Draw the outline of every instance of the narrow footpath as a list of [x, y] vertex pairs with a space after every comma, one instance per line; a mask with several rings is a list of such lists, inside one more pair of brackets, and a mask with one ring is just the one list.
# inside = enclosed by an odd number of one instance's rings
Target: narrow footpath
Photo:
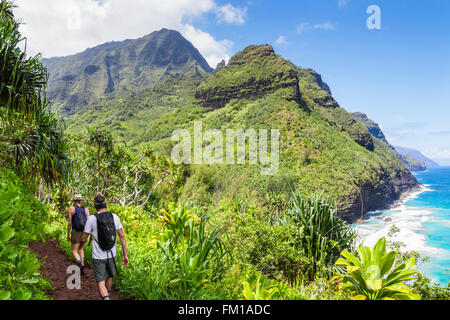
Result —
[[[48, 293], [48, 296], [55, 300], [101, 300], [94, 277], [93, 271], [90, 267], [86, 266], [84, 270], [84, 274], [81, 278], [81, 289], [69, 289], [67, 286], [67, 280], [72, 275], [67, 273], [67, 267], [76, 264], [66, 256], [58, 246], [58, 242], [54, 239], [49, 241], [40, 243], [30, 243], [29, 246], [30, 251], [36, 254], [42, 265], [40, 271], [43, 277], [47, 279], [52, 283], [54, 290]], [[120, 300], [117, 292], [113, 290], [110, 295], [111, 300]]]

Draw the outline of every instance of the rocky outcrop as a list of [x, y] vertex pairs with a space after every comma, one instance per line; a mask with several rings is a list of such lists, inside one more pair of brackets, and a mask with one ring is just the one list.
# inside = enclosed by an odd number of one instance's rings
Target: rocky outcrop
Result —
[[344, 125], [342, 130], [347, 132], [353, 140], [361, 146], [372, 152], [375, 150], [375, 147], [372, 135], [365, 128], [361, 128], [354, 119], [349, 119], [345, 120], [341, 120], [341, 125]]
[[287, 89], [284, 98], [291, 101], [297, 101], [300, 105], [301, 97], [299, 89], [299, 83], [296, 71], [286, 61], [275, 55], [272, 47], [268, 45], [251, 46], [240, 52], [231, 59], [226, 67], [222, 67], [201, 84], [195, 93], [195, 97], [203, 107], [211, 109], [217, 109], [222, 108], [233, 99], [253, 99], [260, 98], [279, 89]]
[[[379, 125], [372, 120], [368, 118], [366, 114], [359, 112], [355, 112], [357, 113], [352, 113], [353, 117], [359, 122], [362, 124], [367, 127], [372, 136], [382, 141], [390, 146], [390, 145], [381, 129]], [[393, 149], [392, 145], [391, 148]]]
[[313, 99], [315, 103], [316, 103], [322, 107], [327, 108], [339, 108], [340, 106], [332, 96], [326, 96], [322, 97], [316, 98]]
[[368, 213], [378, 210], [383, 210], [389, 208], [398, 201], [406, 194], [418, 189], [419, 188], [419, 184], [414, 176], [409, 172], [403, 171], [399, 173], [393, 178], [386, 172], [382, 172], [378, 178], [379, 183], [375, 184], [367, 182], [357, 186], [360, 192], [353, 194], [338, 205], [338, 210], [339, 216], [348, 222], [353, 223]]
[[207, 108], [218, 109], [223, 107], [233, 99], [253, 99], [260, 98], [269, 93], [274, 92], [279, 89], [286, 88], [292, 89], [291, 94], [286, 96], [287, 100], [293, 100], [300, 103], [301, 96], [298, 87], [298, 81], [294, 72], [290, 73], [282, 73], [276, 74], [272, 79], [259, 79], [251, 78], [245, 82], [225, 88], [221, 87], [216, 87], [205, 90], [197, 90], [195, 94], [195, 98], [200, 100], [202, 105]]
[[218, 63], [216, 69], [213, 71], [216, 72], [220, 70], [224, 67], [226, 66], [226, 64], [225, 60], [222, 59], [220, 63]]

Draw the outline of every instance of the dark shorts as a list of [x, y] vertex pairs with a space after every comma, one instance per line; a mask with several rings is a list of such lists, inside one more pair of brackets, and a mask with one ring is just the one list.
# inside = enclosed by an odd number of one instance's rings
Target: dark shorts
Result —
[[100, 282], [104, 281], [108, 278], [112, 278], [115, 276], [116, 272], [114, 260], [114, 258], [110, 258], [110, 259], [103, 260], [95, 259], [92, 260], [93, 268], [94, 275], [96, 282]]
[[81, 230], [81, 232], [77, 231], [74, 229], [72, 229], [71, 236], [71, 243], [74, 244], [79, 244], [81, 240], [81, 237], [83, 233]]

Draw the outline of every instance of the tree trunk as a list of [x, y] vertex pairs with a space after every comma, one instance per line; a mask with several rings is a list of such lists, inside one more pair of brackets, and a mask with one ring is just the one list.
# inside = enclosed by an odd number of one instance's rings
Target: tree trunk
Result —
[[101, 148], [100, 143], [98, 147], [97, 158], [97, 166], [98, 174], [97, 181], [98, 179], [97, 188], [97, 194], [99, 193], [100, 189], [100, 152]]

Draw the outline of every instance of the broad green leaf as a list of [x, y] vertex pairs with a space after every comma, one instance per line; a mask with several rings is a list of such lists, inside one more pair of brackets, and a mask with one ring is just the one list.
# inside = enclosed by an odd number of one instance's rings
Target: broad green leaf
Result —
[[346, 249], [342, 251], [341, 255], [343, 256], [350, 262], [354, 265], [360, 267], [362, 267], [360, 261], [351, 253]]
[[29, 279], [25, 280], [22, 280], [21, 283], [29, 284], [33, 284], [39, 282], [39, 280], [37, 279]]
[[17, 292], [13, 297], [14, 300], [30, 300], [32, 296], [32, 292], [28, 291], [20, 290], [22, 291]]
[[421, 300], [421, 298], [420, 294], [413, 294], [412, 297], [413, 300]]
[[370, 263], [371, 255], [371, 251], [369, 247], [365, 246], [363, 247], [359, 247], [357, 250], [359, 254], [359, 256], [363, 265], [365, 266], [369, 264]]
[[335, 261], [335, 266], [340, 265], [350, 266], [350, 262], [349, 264], [348, 260], [342, 258], [338, 258], [336, 262]]
[[386, 253], [386, 240], [383, 236], [383, 238], [379, 239], [373, 248], [372, 253], [372, 257], [371, 262], [374, 263], [379, 264], [381, 259]]
[[378, 290], [380, 290], [382, 287], [382, 280], [380, 279], [377, 279], [373, 280], [365, 280], [365, 282], [368, 288], [375, 291]]
[[350, 275], [351, 275], [351, 279], [357, 283], [358, 283], [358, 287], [362, 287], [361, 288], [365, 286], [364, 279], [360, 268], [358, 267], [352, 266], [354, 267], [347, 267], [347, 270]]
[[0, 290], [0, 300], [6, 300], [10, 299], [11, 295], [11, 292], [3, 290]]
[[414, 279], [414, 275], [418, 273], [418, 271], [414, 269], [409, 269], [407, 270], [401, 270], [394, 273], [388, 274], [390, 275], [386, 278], [385, 283], [386, 286], [390, 286], [398, 282]]
[[416, 265], [416, 261], [414, 257], [412, 257], [408, 259], [405, 264], [405, 269], [409, 269], [415, 266]]
[[2, 241], [6, 242], [10, 240], [14, 236], [15, 232], [15, 230], [9, 226], [3, 226], [1, 230], [0, 228], [0, 241]]
[[360, 271], [360, 267], [356, 266], [347, 266], [347, 272], [350, 274]]
[[381, 274], [379, 265], [377, 264], [372, 264], [368, 266], [366, 270], [366, 278], [369, 280], [381, 279]]
[[254, 300], [254, 298], [255, 298], [248, 282], [246, 281], [245, 281], [242, 283], [244, 288], [243, 291], [244, 298], [247, 300]]
[[352, 300], [366, 300], [367, 298], [366, 296], [362, 295], [357, 295], [355, 296], [354, 296]]
[[391, 251], [383, 257], [381, 261], [380, 268], [381, 277], [385, 275], [392, 267], [395, 261], [395, 259], [398, 253], [397, 251]]
[[411, 294], [411, 290], [403, 283], [401, 282], [384, 288], [385, 290], [398, 292], [400, 293]]

